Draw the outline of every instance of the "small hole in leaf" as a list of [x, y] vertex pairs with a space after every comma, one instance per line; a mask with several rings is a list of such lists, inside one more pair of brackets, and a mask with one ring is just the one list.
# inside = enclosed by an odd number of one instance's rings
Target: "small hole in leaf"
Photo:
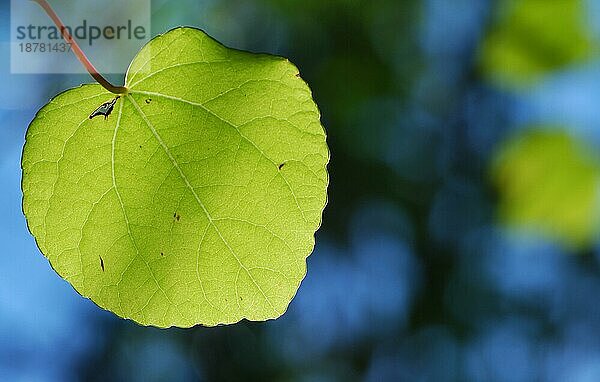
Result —
[[105, 121], [109, 116], [110, 116], [113, 110], [116, 103], [120, 97], [121, 96], [117, 96], [117, 97], [110, 101], [106, 102], [101, 105], [90, 114], [89, 117], [90, 120], [98, 116], [104, 116]]
[[100, 257], [100, 265], [103, 272], [105, 271], [105, 268], [103, 259], [100, 255], [99, 259]]
[[283, 163], [281, 163], [278, 167], [279, 171], [280, 170], [285, 166], [285, 162]]
[[164, 257], [165, 256], [163, 252], [161, 252], [160, 255]]
[[150, 104], [152, 101], [151, 99], [146, 99], [145, 102], [146, 104]]

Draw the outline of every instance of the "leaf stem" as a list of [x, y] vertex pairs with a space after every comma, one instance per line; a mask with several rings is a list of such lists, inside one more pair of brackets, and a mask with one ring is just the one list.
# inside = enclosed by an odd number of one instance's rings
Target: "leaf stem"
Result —
[[83, 65], [91, 76], [108, 91], [115, 94], [126, 94], [129, 90], [123, 86], [114, 86], [100, 74], [93, 64], [89, 60], [78, 44], [73, 38], [64, 24], [50, 5], [47, 0], [32, 0], [42, 7], [55, 24], [60, 30], [63, 37], [71, 46], [74, 53], [78, 59]]

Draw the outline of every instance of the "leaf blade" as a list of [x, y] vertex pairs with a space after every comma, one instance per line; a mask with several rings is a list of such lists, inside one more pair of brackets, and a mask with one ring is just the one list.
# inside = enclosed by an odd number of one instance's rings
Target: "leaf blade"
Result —
[[[283, 315], [306, 272], [305, 260], [312, 250], [326, 200], [328, 151], [320, 117], [307, 85], [297, 75], [297, 70], [287, 59], [229, 50], [198, 30], [181, 27], [152, 40], [132, 62], [126, 81], [131, 81], [130, 93], [119, 100], [109, 121], [86, 121], [68, 128], [93, 136], [97, 152], [83, 145], [93, 159], [79, 163], [68, 162], [69, 177], [56, 171], [51, 178], [32, 168], [36, 158], [46, 155], [33, 137], [37, 129], [56, 135], [66, 127], [55, 118], [34, 120], [30, 128], [23, 158], [24, 209], [31, 232], [54, 268], [80, 292], [104, 308], [143, 324], [161, 327], [228, 324], [244, 319], [265, 320]], [[173, 65], [172, 50], [193, 45], [192, 49], [175, 57], [181, 63], [208, 52], [218, 63], [208, 71], [189, 72]], [[48, 210], [36, 203], [36, 181], [65, 184], [47, 200]], [[83, 184], [95, 190], [78, 206], [75, 196], [83, 192], [78, 174], [92, 170], [101, 187]], [[61, 222], [69, 219], [68, 204], [77, 209], [72, 224], [50, 230], [38, 223], [40, 211]], [[61, 101], [84, 96], [77, 88], [62, 94]], [[83, 110], [105, 95], [98, 88]], [[143, 77], [144, 57], [156, 74]], [[51, 198], [57, 199], [57, 207], [49, 208]], [[146, 54], [144, 49], [155, 50], [155, 56]], [[72, 156], [81, 159], [81, 150]]]

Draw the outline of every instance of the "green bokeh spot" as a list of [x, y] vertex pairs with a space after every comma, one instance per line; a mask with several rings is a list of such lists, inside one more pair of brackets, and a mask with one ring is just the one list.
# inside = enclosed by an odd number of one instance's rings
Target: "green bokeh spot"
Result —
[[534, 129], [517, 136], [506, 142], [497, 154], [492, 174], [499, 191], [500, 199], [499, 211], [502, 221], [509, 226], [535, 230], [571, 248], [583, 248], [592, 244], [597, 238], [599, 231], [600, 162], [597, 157], [586, 147], [563, 131]]
[[587, 26], [585, 4], [580, 0], [503, 0], [499, 2], [500, 16], [496, 21], [484, 41], [480, 52], [480, 64], [484, 75], [499, 85], [515, 88], [520, 88], [531, 84], [548, 73], [588, 59], [597, 53], [597, 44], [592, 38], [592, 34]]

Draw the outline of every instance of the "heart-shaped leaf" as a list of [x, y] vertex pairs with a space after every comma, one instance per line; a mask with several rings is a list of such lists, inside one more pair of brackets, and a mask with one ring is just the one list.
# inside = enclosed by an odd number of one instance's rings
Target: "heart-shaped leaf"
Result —
[[311, 253], [326, 201], [328, 150], [319, 114], [310, 91], [293, 64], [281, 57], [253, 54], [224, 47], [198, 29], [177, 28], [148, 42], [132, 62], [125, 79], [129, 92], [118, 99], [98, 85], [85, 85], [62, 93], [41, 109], [29, 127], [22, 159], [24, 210], [32, 234], [54, 269], [82, 295], [118, 315], [140, 323], [159, 327], [228, 324], [244, 319], [265, 320], [283, 315], [306, 272], [306, 257]]

